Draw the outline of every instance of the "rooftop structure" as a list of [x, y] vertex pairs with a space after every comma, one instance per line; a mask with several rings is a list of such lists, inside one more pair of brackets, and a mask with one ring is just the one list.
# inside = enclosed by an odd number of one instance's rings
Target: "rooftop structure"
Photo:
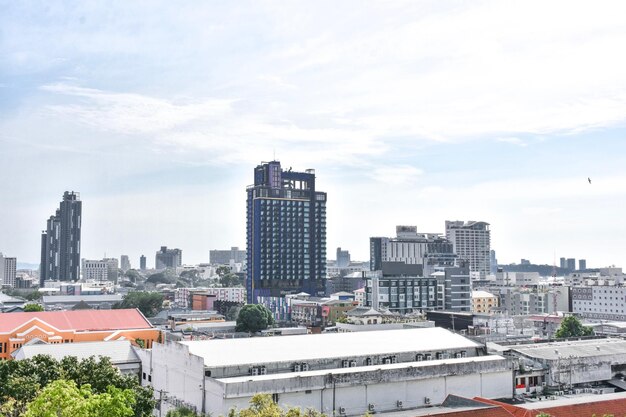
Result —
[[143, 340], [145, 346], [150, 347], [153, 341], [158, 339], [159, 331], [153, 327], [137, 309], [121, 309], [117, 310], [90, 310], [43, 312], [26, 312], [2, 314], [0, 318], [0, 358], [9, 359], [12, 352], [18, 349], [31, 340], [36, 338], [48, 343], [68, 343], [94, 341], [128, 340], [134, 343], [139, 339]]

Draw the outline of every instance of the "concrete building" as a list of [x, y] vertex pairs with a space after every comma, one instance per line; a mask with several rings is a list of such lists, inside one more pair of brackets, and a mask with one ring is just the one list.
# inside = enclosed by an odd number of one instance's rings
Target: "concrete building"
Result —
[[480, 221], [445, 221], [446, 238], [453, 244], [455, 253], [459, 259], [468, 261], [473, 278], [483, 279], [491, 272], [490, 245], [490, 231], [488, 223]]
[[0, 287], [16, 288], [16, 269], [17, 261], [15, 257], [5, 257], [0, 251]]
[[444, 302], [443, 309], [448, 311], [467, 312], [471, 310], [472, 303], [471, 296], [471, 279], [469, 266], [467, 262], [461, 261], [461, 266], [457, 267], [448, 267], [444, 269], [443, 274], [434, 273], [433, 276], [437, 275], [438, 282], [439, 286], [443, 288]]
[[560, 259], [560, 268], [564, 269], [568, 269], [567, 262], [566, 258], [562, 257]]
[[92, 260], [82, 259], [82, 272], [83, 280], [105, 281], [109, 281], [110, 274], [109, 270], [111, 265], [108, 261], [104, 260]]
[[229, 265], [232, 263], [241, 263], [245, 262], [246, 258], [246, 250], [241, 250], [237, 247], [231, 247], [231, 250], [210, 250], [209, 255], [210, 263], [214, 265]]
[[592, 286], [580, 286], [570, 287], [571, 297], [571, 312], [585, 318], [592, 319], [620, 321], [626, 321], [626, 287], [614, 285], [594, 285]]
[[530, 286], [540, 284], [541, 278], [538, 272], [510, 272], [500, 271], [495, 274], [495, 281], [496, 285], [507, 286]]
[[172, 403], [184, 404], [197, 411], [218, 415], [227, 415], [230, 408], [246, 408], [252, 395], [268, 392], [279, 405], [316, 409], [327, 415], [362, 415], [367, 412], [395, 411], [441, 404], [449, 394], [488, 398], [510, 398], [513, 390], [511, 362], [500, 355], [485, 356], [482, 345], [443, 329], [442, 328], [398, 330], [216, 340], [155, 344], [144, 360], [143, 369], [150, 371], [142, 383], [152, 385], [155, 391], [168, 392], [168, 402], [162, 404], [165, 413]]
[[337, 267], [342, 268], [346, 267], [350, 265], [350, 254], [348, 250], [342, 250], [341, 247], [338, 247], [336, 253], [336, 265]]
[[46, 230], [42, 232], [41, 241], [41, 257], [40, 280], [42, 287], [44, 280], [76, 281], [80, 279], [81, 220], [82, 214], [82, 204], [79, 193], [66, 191], [56, 213], [48, 219]]
[[584, 259], [579, 259], [579, 268], [577, 268], [581, 271], [583, 271], [587, 269], [586, 260]]
[[422, 269], [427, 276], [437, 266], [454, 266], [456, 258], [454, 251], [453, 244], [439, 234], [431, 233], [417, 233], [417, 226], [396, 226], [396, 238], [380, 237], [370, 237], [370, 271], [381, 270], [383, 262], [402, 262], [408, 264], [422, 265]]
[[242, 287], [212, 287], [210, 288], [203, 289], [204, 293], [216, 296], [216, 300], [226, 301], [240, 303], [245, 303], [246, 299], [246, 289]]
[[247, 303], [262, 303], [271, 307], [287, 294], [295, 294], [303, 291], [314, 296], [323, 296], [326, 273], [326, 193], [317, 190], [315, 172], [312, 168], [300, 173], [282, 169], [279, 161], [274, 161], [258, 165], [254, 171], [254, 184], [247, 187]]
[[146, 266], [146, 257], [143, 255], [141, 255], [140, 258], [140, 269], [141, 271], [145, 271], [147, 269]]
[[414, 264], [407, 264], [400, 262], [383, 262], [381, 271], [370, 272], [367, 277], [365, 289], [365, 306], [370, 307], [376, 310], [383, 309], [403, 314], [415, 311], [422, 311], [436, 308], [437, 292], [437, 279], [422, 276], [422, 265]]
[[495, 295], [486, 291], [476, 290], [471, 292], [472, 302], [472, 312], [477, 313], [490, 313], [492, 309], [498, 307], [498, 297]]
[[168, 249], [167, 246], [162, 246], [159, 251], [156, 252], [155, 259], [155, 269], [160, 270], [168, 268], [174, 268], [178, 267], [182, 265], [182, 250], [178, 249]]
[[120, 258], [120, 268], [124, 273], [131, 269], [131, 266], [128, 255], [121, 255]]
[[622, 374], [626, 366], [626, 341], [621, 339], [591, 339], [523, 345], [505, 346], [501, 349], [509, 349], [512, 355], [518, 357], [523, 365], [524, 372], [516, 374], [516, 386], [527, 392], [525, 384], [521, 379], [533, 374], [538, 377], [538, 387], [544, 385], [560, 392], [581, 386], [587, 387], [591, 384], [613, 381], [617, 374]]

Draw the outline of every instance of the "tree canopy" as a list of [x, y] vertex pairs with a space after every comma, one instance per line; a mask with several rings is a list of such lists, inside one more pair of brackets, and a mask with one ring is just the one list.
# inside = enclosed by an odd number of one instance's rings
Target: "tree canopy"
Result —
[[29, 303], [24, 306], [24, 312], [37, 312], [44, 311], [44, 307], [39, 304], [35, 303]]
[[245, 331], [254, 333], [266, 329], [271, 325], [275, 323], [271, 312], [265, 306], [258, 304], [247, 304], [241, 308], [237, 317], [236, 326], [236, 331]]
[[583, 326], [579, 319], [574, 316], [568, 316], [563, 319], [559, 328], [556, 332], [555, 335], [556, 338], [565, 338], [572, 337], [589, 336], [593, 335], [593, 329], [587, 326]]
[[[87, 385], [92, 394], [98, 394], [111, 393], [110, 387], [122, 390], [129, 390], [133, 393], [132, 412], [131, 416], [138, 417], [150, 417], [155, 404], [151, 387], [142, 387], [135, 376], [122, 375], [117, 368], [113, 366], [108, 358], [90, 358], [82, 360], [69, 356], [59, 361], [49, 356], [39, 355], [31, 359], [6, 361], [0, 361], [0, 413], [0, 417], [13, 417], [22, 416], [26, 411], [28, 404], [35, 400], [42, 394], [43, 390], [55, 381], [61, 380], [72, 382], [79, 389]], [[60, 390], [67, 394], [67, 385], [62, 385], [56, 388], [55, 395]], [[104, 413], [91, 415], [117, 415]], [[59, 414], [64, 416], [73, 414]]]
[[60, 379], [53, 382], [46, 386], [28, 406], [24, 417], [87, 417], [98, 416], [121, 417], [130, 417], [134, 415], [133, 408], [135, 397], [131, 389], [120, 389], [113, 386], [108, 386], [106, 392], [95, 394], [88, 383], [79, 387], [75, 382]]
[[227, 417], [326, 417], [326, 415], [314, 409], [309, 409], [303, 410], [299, 408], [295, 407], [284, 409], [274, 402], [269, 394], [256, 394], [251, 399], [249, 408], [238, 410], [231, 409]]
[[137, 308], [147, 317], [153, 317], [162, 309], [163, 301], [163, 295], [156, 292], [131, 292], [124, 296], [123, 300], [113, 305], [113, 309]]

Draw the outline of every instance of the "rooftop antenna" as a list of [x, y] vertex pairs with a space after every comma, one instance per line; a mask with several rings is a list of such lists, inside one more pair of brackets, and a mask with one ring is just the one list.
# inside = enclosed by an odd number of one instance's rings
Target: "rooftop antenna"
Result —
[[273, 161], [276, 161], [276, 152], [274, 147], [273, 152]]

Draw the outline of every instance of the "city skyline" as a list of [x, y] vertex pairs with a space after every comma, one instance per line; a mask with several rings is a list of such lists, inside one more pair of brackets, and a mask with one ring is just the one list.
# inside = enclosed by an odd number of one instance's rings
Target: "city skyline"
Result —
[[623, 138], [626, 109], [626, 59], [618, 52], [626, 36], [621, 2], [598, 5], [564, 2], [538, 5], [530, 3], [512, 5], [480, 3], [321, 3], [311, 4], [249, 4], [240, 8], [223, 5], [63, 5], [40, 8], [27, 3], [6, 4], [0, 20], [4, 32], [0, 45], [0, 170], [3, 201], [0, 207], [0, 251], [25, 263], [38, 263], [42, 223], [64, 190], [77, 190], [83, 202], [81, 257], [89, 259], [126, 254], [134, 266], [142, 253], [150, 256], [162, 246], [183, 249], [186, 263], [208, 262], [210, 249], [245, 248], [245, 186], [249, 185], [251, 168], [261, 160], [277, 159], [300, 172], [312, 167], [329, 196], [327, 234], [329, 259], [337, 246], [349, 250], [354, 260], [368, 261], [369, 237], [391, 235], [396, 225], [416, 225], [421, 232], [443, 233], [446, 219], [490, 222], [492, 245], [501, 263], [519, 262], [522, 257], [534, 263], [551, 264], [560, 257], [586, 259], [589, 267], [626, 264], [621, 248], [626, 230], [619, 207], [626, 205], [626, 142]]

